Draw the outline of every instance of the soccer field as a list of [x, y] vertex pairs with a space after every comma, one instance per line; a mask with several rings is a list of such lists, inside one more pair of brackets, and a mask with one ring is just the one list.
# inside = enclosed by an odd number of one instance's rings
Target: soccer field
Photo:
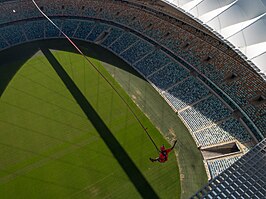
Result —
[[[61, 51], [55, 51], [44, 49], [36, 54], [23, 65], [9, 83], [1, 97], [0, 106], [0, 192], [1, 198], [142, 198], [180, 198], [180, 187], [178, 167], [174, 153], [170, 154], [169, 161], [165, 164], [151, 163], [147, 158], [157, 156], [154, 147], [141, 127], [125, 104], [114, 91], [85, 60], [82, 56], [73, 53]], [[90, 58], [90, 59], [117, 89], [138, 116], [142, 122], [149, 130], [156, 143], [169, 145], [158, 131], [130, 99], [123, 90], [103, 67], [100, 61]]]
[[[0, 198], [150, 198], [188, 198], [207, 182], [207, 178], [200, 153], [191, 135], [178, 117], [152, 86], [127, 64], [106, 50], [93, 44], [76, 41], [82, 50], [124, 98], [147, 129], [157, 145], [167, 145], [177, 138], [175, 153], [171, 152], [168, 163], [163, 164], [151, 163], [148, 157], [154, 157], [158, 155], [148, 137], [123, 101], [107, 83], [82, 56], [78, 55], [68, 43], [63, 40], [49, 40], [42, 42], [38, 41], [15, 47], [0, 53], [0, 166]], [[55, 45], [57, 50], [53, 50]]]

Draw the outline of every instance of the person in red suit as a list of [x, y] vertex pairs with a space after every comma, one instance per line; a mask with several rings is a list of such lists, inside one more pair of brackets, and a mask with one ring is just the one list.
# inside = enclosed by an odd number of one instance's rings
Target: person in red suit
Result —
[[177, 140], [173, 143], [175, 144], [170, 148], [166, 149], [165, 148], [163, 144], [160, 148], [160, 152], [159, 157], [155, 158], [156, 159], [151, 158], [149, 159], [153, 162], [158, 161], [158, 162], [163, 163], [167, 161], [168, 159], [168, 154], [172, 151], [176, 144]]

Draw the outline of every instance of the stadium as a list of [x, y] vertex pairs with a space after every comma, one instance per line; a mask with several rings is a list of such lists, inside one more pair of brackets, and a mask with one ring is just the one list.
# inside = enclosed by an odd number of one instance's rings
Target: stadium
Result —
[[[0, 0], [0, 192], [1, 198], [265, 198], [266, 192], [266, 64], [266, 21], [266, 0], [260, 0], [120, 0]], [[161, 144], [170, 149], [176, 139], [177, 142], [166, 163], [152, 162], [148, 158], [156, 158]]]

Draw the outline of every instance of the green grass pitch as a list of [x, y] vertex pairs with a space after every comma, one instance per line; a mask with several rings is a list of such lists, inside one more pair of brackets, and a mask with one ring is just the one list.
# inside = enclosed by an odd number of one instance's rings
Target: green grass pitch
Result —
[[[169, 160], [166, 164], [151, 163], [148, 157], [154, 157], [158, 155], [147, 136], [125, 104], [108, 84], [99, 75], [82, 56], [72, 53], [73, 49], [63, 40], [52, 40], [26, 44], [0, 53], [0, 198], [128, 198], [188, 198], [206, 183], [207, 179], [203, 164], [201, 155], [188, 131], [177, 116], [146, 80], [145, 80], [128, 65], [106, 50], [95, 45], [76, 41], [95, 66], [99, 69], [118, 91], [138, 116], [141, 121], [148, 129], [153, 138], [158, 145], [164, 144], [169, 147], [169, 141], [178, 140], [175, 152], [170, 154]], [[56, 45], [64, 50], [45, 50]]]
[[[127, 161], [127, 159], [117, 160], [114, 155], [115, 149], [111, 150], [102, 139], [92, 121], [88, 120], [86, 115], [45, 56], [40, 52], [22, 66], [8, 85], [1, 97], [0, 106], [0, 198], [139, 198], [143, 196], [127, 174], [133, 168], [121, 168], [121, 161]], [[114, 91], [80, 55], [61, 51], [51, 51], [71, 79], [82, 93], [88, 102], [98, 114], [101, 122], [105, 124], [136, 167], [158, 197], [163, 198], [178, 198], [180, 194], [179, 174], [176, 159], [173, 152], [166, 164], [158, 164], [152, 163], [147, 159], [157, 155], [147, 136], [126, 106]], [[99, 68], [118, 90], [131, 106], [152, 135], [156, 143], [167, 143], [156, 129], [131, 100], [104, 68], [98, 60], [92, 59], [90, 60]], [[140, 185], [145, 183], [139, 181]], [[151, 191], [147, 187], [147, 192]]]

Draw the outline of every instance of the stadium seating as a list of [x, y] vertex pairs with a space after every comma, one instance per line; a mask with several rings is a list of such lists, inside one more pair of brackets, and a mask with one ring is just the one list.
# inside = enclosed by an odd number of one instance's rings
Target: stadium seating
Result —
[[133, 19], [139, 11], [137, 11], [134, 9], [128, 7], [126, 10], [122, 10], [118, 12], [115, 13], [114, 17], [114, 21], [115, 21], [120, 24], [122, 24], [128, 27], [130, 23], [131, 23]]
[[123, 32], [124, 31], [118, 28], [112, 27], [111, 31], [109, 32], [107, 36], [101, 43], [101, 45], [102, 45], [106, 47], [108, 47], [110, 45], [117, 39], [122, 35]]
[[161, 68], [170, 62], [172, 60], [162, 51], [157, 49], [157, 50], [154, 51], [146, 56], [142, 59], [133, 65], [136, 69], [140, 71], [146, 77], [151, 74], [157, 70]]
[[209, 91], [200, 81], [193, 77], [190, 77], [179, 84], [178, 84], [169, 90], [164, 93], [165, 97], [169, 100], [176, 109], [177, 110], [179, 110], [195, 102], [208, 95]]
[[[51, 24], [50, 22], [46, 21], [45, 22], [45, 38], [58, 38], [60, 34], [60, 31]], [[54, 22], [57, 26], [61, 28], [62, 20], [57, 19], [55, 20], [54, 21]]]
[[39, 20], [37, 21], [31, 21], [27, 23], [24, 24], [24, 27], [25, 33], [27, 36], [28, 40], [30, 40], [43, 39], [44, 37], [45, 30], [44, 25], [44, 20], [40, 21]]
[[253, 120], [257, 127], [261, 132], [262, 133], [266, 134], [266, 105], [265, 103], [259, 106], [249, 105], [244, 108], [245, 113]]
[[38, 10], [34, 7], [31, 1], [27, 1], [18, 3], [8, 2], [9, 1], [1, 3], [0, 8], [0, 23], [6, 23], [14, 21], [26, 19], [28, 18], [41, 17], [41, 15]]
[[246, 142], [251, 141], [251, 137], [243, 126], [238, 120], [231, 118], [230, 119], [225, 121], [220, 124], [212, 126], [212, 127], [201, 130], [194, 133], [194, 134], [196, 138], [196, 142], [201, 146], [207, 146], [215, 144], [236, 140], [240, 141], [242, 143]]
[[[82, 9], [81, 1], [72, 1], [72, 2], [65, 4], [63, 4], [59, 2], [59, 5], [61, 5], [62, 15], [67, 16], [71, 16], [76, 15], [83, 16], [85, 14], [86, 10], [85, 9], [85, 5]], [[44, 7], [46, 7], [45, 5]]]
[[121, 54], [121, 57], [125, 58], [128, 62], [132, 64], [134, 63], [148, 53], [154, 50], [153, 46], [147, 42], [141, 39], [139, 39], [138, 42], [137, 42]]
[[210, 173], [212, 177], [213, 178], [220, 174], [221, 172], [225, 170], [229, 167], [241, 157], [237, 156], [235, 157], [230, 157], [222, 159], [211, 160], [207, 161], [207, 162], [209, 169]]
[[[74, 37], [73, 36], [79, 24], [79, 21], [77, 20], [63, 20], [62, 29], [63, 32], [70, 37]], [[61, 34], [60, 34], [61, 36], [63, 35]]]
[[78, 28], [75, 33], [73, 37], [79, 39], [85, 40], [88, 34], [91, 32], [95, 25], [95, 23], [91, 21], [87, 21], [83, 20], [81, 21], [80, 22]]
[[147, 78], [156, 86], [156, 87], [162, 90], [165, 90], [178, 82], [189, 76], [189, 72], [181, 66], [176, 62], [171, 62], [168, 64], [160, 70], [156, 72]]
[[98, 13], [98, 10], [96, 6], [94, 5], [96, 4], [86, 4], [86, 9], [84, 13], [86, 16], [92, 17], [96, 17]]
[[[64, 9], [62, 9], [62, 6], [64, 6], [62, 3], [55, 1], [55, 3], [51, 4], [52, 3], [48, 4], [43, 4], [46, 6], [43, 6], [45, 13], [49, 16], [54, 16], [63, 15]], [[30, 7], [32, 7], [31, 5]]]
[[19, 44], [26, 41], [26, 39], [23, 28], [21, 26], [11, 25], [7, 27], [1, 29], [1, 35], [10, 45], [14, 45]]
[[91, 41], [93, 41], [97, 39], [97, 37], [101, 35], [101, 33], [102, 33], [110, 27], [104, 24], [100, 23], [99, 24], [95, 24], [94, 28], [91, 32], [87, 37], [86, 40]]
[[201, 101], [195, 105], [184, 110], [179, 113], [180, 116], [185, 122], [191, 130], [192, 132], [211, 125], [216, 122], [220, 121], [230, 116], [231, 112], [227, 109], [217, 97], [213, 96], [212, 96], [208, 98], [202, 101]]
[[136, 36], [128, 32], [126, 32], [121, 36], [110, 46], [109, 45], [109, 49], [113, 51], [118, 54], [122, 53], [125, 50], [131, 45], [135, 43], [138, 39]]
[[9, 46], [5, 40], [4, 39], [0, 37], [0, 50], [5, 48]]
[[145, 35], [148, 35], [146, 36], [150, 37], [154, 40], [159, 41], [161, 37], [162, 37], [167, 33], [165, 32], [159, 27], [164, 26], [164, 24], [159, 22], [158, 24], [158, 22], [152, 25], [152, 26], [148, 28], [144, 31]]
[[145, 13], [138, 13], [136, 14], [135, 14], [133, 18], [131, 19], [133, 19], [129, 25], [131, 27], [136, 30], [140, 32], [145, 32], [149, 27], [150, 29], [152, 25], [157, 23], [158, 19], [155, 18], [150, 15], [151, 14]]
[[173, 52], [174, 52], [179, 55], [180, 55], [180, 52], [181, 54], [183, 50], [181, 46], [185, 44], [182, 43], [185, 43], [181, 40], [180, 35], [181, 34], [176, 33], [176, 30], [174, 29], [168, 32], [171, 33], [159, 42], [161, 43], [161, 44], [166, 47]]
[[113, 4], [108, 3], [106, 6], [101, 6], [101, 8], [99, 10], [98, 15], [97, 13], [98, 18], [103, 18], [107, 20], [114, 20], [117, 15], [122, 11], [121, 7], [117, 6]]

